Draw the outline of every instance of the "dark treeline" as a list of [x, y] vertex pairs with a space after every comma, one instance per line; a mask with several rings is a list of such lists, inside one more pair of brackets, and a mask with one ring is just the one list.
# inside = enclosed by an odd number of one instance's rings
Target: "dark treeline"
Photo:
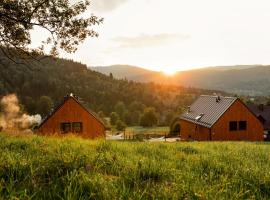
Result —
[[108, 76], [102, 74], [88, 69], [85, 65], [68, 60], [47, 58], [40, 62], [32, 61], [27, 61], [25, 65], [16, 64], [2, 56], [0, 66], [0, 95], [4, 95], [12, 93], [17, 93], [24, 110], [30, 114], [34, 114], [39, 113], [44, 117], [50, 112], [52, 107], [58, 104], [66, 94], [73, 93], [78, 96], [85, 105], [99, 114], [102, 118], [109, 117], [114, 118], [112, 123], [121, 127], [123, 123], [129, 125], [136, 125], [140, 124], [145, 126], [160, 125], [169, 125], [172, 118], [179, 114], [200, 94], [213, 94], [214, 91], [190, 88], [168, 85], [160, 85], [152, 83], [138, 83], [131, 81], [114, 79], [112, 74]]

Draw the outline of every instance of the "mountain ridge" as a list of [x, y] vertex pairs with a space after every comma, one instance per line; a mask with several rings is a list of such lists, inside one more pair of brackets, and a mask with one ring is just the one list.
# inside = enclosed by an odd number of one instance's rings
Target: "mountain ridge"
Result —
[[161, 84], [172, 84], [179, 85], [187, 87], [196, 87], [205, 89], [222, 90], [231, 93], [246, 95], [253, 95], [257, 96], [270, 95], [270, 65], [261, 65], [257, 64], [255, 65], [244, 65], [224, 66], [208, 67], [176, 72], [173, 76], [168, 76], [161, 72], [153, 71], [142, 68], [136, 66], [128, 65], [116, 65], [104, 67], [91, 67], [91, 69], [107, 75], [111, 73], [115, 78], [122, 79], [126, 79], [135, 81], [140, 82], [153, 82]]

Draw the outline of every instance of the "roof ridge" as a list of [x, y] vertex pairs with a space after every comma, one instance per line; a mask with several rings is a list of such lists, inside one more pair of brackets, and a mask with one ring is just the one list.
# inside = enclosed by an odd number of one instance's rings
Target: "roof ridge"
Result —
[[200, 97], [211, 97], [215, 98], [218, 97], [232, 99], [237, 99], [238, 97], [225, 96], [219, 95], [200, 95]]

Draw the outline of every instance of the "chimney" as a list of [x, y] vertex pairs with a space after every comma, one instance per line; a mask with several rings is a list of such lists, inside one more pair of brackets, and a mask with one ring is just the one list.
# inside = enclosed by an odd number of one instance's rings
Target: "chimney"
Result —
[[188, 106], [188, 110], [187, 113], [190, 113], [191, 112], [191, 108], [192, 107]]
[[222, 97], [218, 96], [217, 95], [216, 100], [217, 103], [220, 102], [221, 98]]
[[264, 104], [260, 104], [258, 107], [260, 111], [264, 111]]

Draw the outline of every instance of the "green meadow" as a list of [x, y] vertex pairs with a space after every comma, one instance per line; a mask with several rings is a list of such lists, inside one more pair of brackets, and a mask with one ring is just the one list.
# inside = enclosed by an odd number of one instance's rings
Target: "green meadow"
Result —
[[155, 134], [164, 136], [164, 135], [169, 133], [170, 129], [169, 127], [154, 127], [146, 128], [139, 126], [130, 126], [132, 127], [127, 127], [125, 131], [126, 133], [135, 134]]
[[270, 144], [264, 143], [230, 142], [198, 142], [157, 143], [139, 142], [93, 141], [72, 137], [61, 138], [53, 137], [44, 137], [33, 135], [11, 135], [0, 133], [0, 199], [106, 199], [215, 199], [270, 199]]
[[147, 137], [147, 136], [152, 137], [158, 137], [167, 136], [169, 134], [170, 128], [168, 127], [152, 127], [146, 128], [138, 126], [135, 126], [131, 127], [127, 127], [125, 130], [125, 136], [128, 137], [132, 138], [134, 137], [138, 139], [148, 138]]

